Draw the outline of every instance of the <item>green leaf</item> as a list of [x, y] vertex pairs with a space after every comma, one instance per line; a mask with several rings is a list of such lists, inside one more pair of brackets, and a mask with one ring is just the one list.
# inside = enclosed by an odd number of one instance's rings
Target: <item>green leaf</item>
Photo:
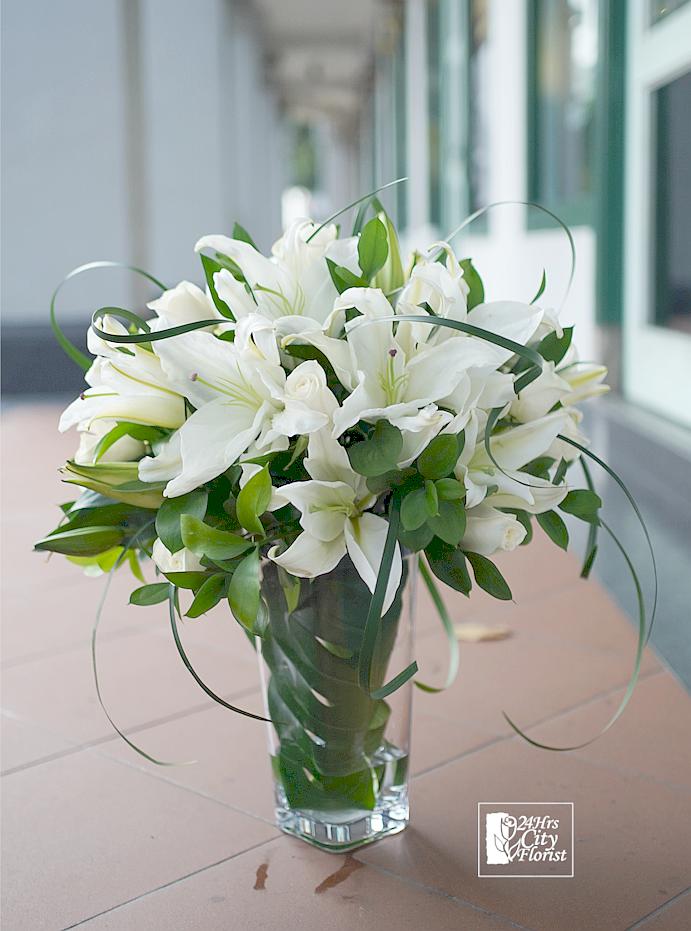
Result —
[[500, 600], [512, 600], [512, 593], [505, 579], [497, 567], [486, 557], [476, 553], [466, 552], [465, 554], [472, 567], [476, 583], [481, 588], [493, 597]]
[[386, 225], [376, 216], [366, 224], [360, 236], [358, 243], [358, 253], [359, 265], [365, 279], [369, 282], [385, 264], [388, 256], [388, 241]]
[[125, 436], [129, 436], [140, 441], [150, 441], [162, 438], [165, 434], [164, 431], [155, 427], [127, 422], [120, 422], [111, 430], [101, 438], [95, 450], [94, 457], [94, 461], [96, 464], [117, 441]]
[[463, 276], [470, 289], [467, 298], [467, 307], [469, 311], [478, 305], [483, 303], [485, 298], [484, 288], [482, 280], [470, 258], [459, 261], [463, 271]]
[[419, 529], [427, 520], [430, 515], [428, 509], [427, 496], [424, 488], [418, 488], [409, 493], [402, 499], [401, 510], [401, 523], [405, 531], [414, 531]]
[[426, 522], [418, 529], [414, 531], [409, 531], [401, 530], [399, 533], [399, 539], [402, 545], [407, 549], [413, 552], [418, 552], [426, 548], [434, 538], [434, 533]]
[[184, 546], [194, 553], [199, 556], [205, 556], [212, 560], [222, 559], [231, 559], [245, 552], [252, 546], [251, 542], [238, 535], [211, 527], [195, 516], [184, 514], [180, 519], [181, 534]]
[[602, 506], [602, 501], [598, 495], [593, 491], [585, 489], [577, 489], [569, 492], [561, 503], [558, 505], [561, 510], [586, 522], [591, 523], [599, 523], [598, 511]]
[[120, 543], [124, 537], [124, 530], [117, 526], [88, 526], [79, 528], [56, 532], [38, 541], [33, 548], [38, 551], [49, 551], [71, 556], [95, 556]]
[[201, 571], [187, 571], [185, 572], [175, 572], [165, 573], [166, 578], [175, 586], [182, 589], [196, 591], [201, 587], [208, 577], [208, 573]]
[[556, 364], [562, 361], [571, 344], [573, 332], [573, 326], [563, 328], [563, 334], [561, 339], [554, 330], [543, 338], [537, 347], [537, 351], [546, 361], [550, 361]]
[[192, 603], [185, 616], [189, 618], [195, 618], [205, 613], [215, 606], [223, 597], [225, 589], [225, 575], [220, 573], [211, 576], [204, 582], [197, 592]]
[[292, 575], [279, 566], [278, 569], [278, 578], [285, 597], [289, 614], [295, 611], [299, 603], [301, 588], [301, 579]]
[[470, 593], [472, 586], [467, 567], [464, 553], [455, 547], [435, 538], [425, 550], [429, 565], [432, 571], [437, 578], [454, 589], [466, 595]]
[[551, 483], [556, 486], [561, 484], [563, 481], [570, 464], [565, 458], [561, 458], [558, 465]]
[[202, 488], [178, 497], [164, 499], [156, 517], [156, 531], [158, 536], [169, 551], [174, 554], [183, 548], [183, 542], [180, 525], [181, 518], [185, 513], [202, 520], [206, 513], [208, 497], [208, 492]]
[[259, 250], [251, 236], [246, 230], [246, 229], [237, 222], [234, 222], [232, 238], [246, 243], [253, 247], [257, 252]]
[[427, 479], [439, 479], [449, 475], [455, 466], [459, 456], [459, 445], [456, 436], [451, 434], [444, 434], [436, 437], [432, 440], [418, 458], [417, 467], [420, 473]]
[[264, 528], [259, 518], [266, 511], [271, 499], [272, 487], [268, 468], [264, 467], [249, 479], [239, 492], [236, 504], [236, 512], [237, 518], [241, 525], [250, 532], [259, 535], [264, 535]]
[[148, 606], [157, 604], [167, 600], [170, 586], [168, 582], [164, 582], [145, 585], [134, 590], [130, 596], [129, 603], [133, 605], [144, 606]]
[[458, 501], [441, 500], [439, 504], [439, 511], [436, 516], [429, 518], [428, 524], [434, 534], [448, 544], [455, 546], [460, 542], [464, 534], [466, 525], [466, 516], [464, 506]]
[[203, 254], [200, 254], [201, 261], [206, 281], [214, 304], [216, 308], [222, 316], [230, 320], [236, 319], [231, 309], [219, 296], [216, 289], [213, 278], [215, 273], [221, 271], [224, 266], [212, 258]]
[[435, 483], [430, 480], [426, 480], [424, 489], [428, 513], [430, 517], [436, 516], [439, 512], [439, 501]]
[[439, 500], [462, 500], [465, 496], [465, 488], [463, 484], [454, 478], [443, 478], [436, 481], [435, 484]]
[[521, 467], [520, 471], [522, 471], [533, 476], [545, 479], [549, 479], [549, 470], [554, 464], [555, 460], [550, 457], [545, 456], [538, 457]]
[[544, 292], [546, 288], [547, 281], [546, 276], [546, 271], [543, 269], [541, 280], [538, 290], [535, 295], [530, 302], [531, 305], [537, 302]]
[[260, 563], [258, 549], [255, 548], [239, 565], [233, 574], [228, 591], [228, 599], [231, 610], [235, 617], [251, 634], [259, 611], [260, 597], [260, 580], [259, 573]]
[[376, 423], [374, 430], [367, 439], [348, 448], [347, 452], [352, 468], [358, 473], [367, 477], [374, 477], [395, 469], [397, 461], [403, 447], [403, 438], [400, 430], [385, 420], [381, 420]]
[[540, 514], [536, 514], [536, 519], [539, 525], [554, 543], [562, 549], [567, 550], [569, 542], [569, 536], [567, 528], [561, 517], [555, 511], [551, 510]]
[[352, 287], [364, 287], [368, 285], [368, 281], [356, 275], [345, 266], [337, 265], [333, 260], [326, 258], [327, 266], [333, 283], [335, 287], [340, 294]]

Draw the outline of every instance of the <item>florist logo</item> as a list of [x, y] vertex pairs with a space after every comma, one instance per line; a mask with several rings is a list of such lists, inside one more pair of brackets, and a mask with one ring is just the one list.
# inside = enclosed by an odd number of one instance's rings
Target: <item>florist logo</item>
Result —
[[523, 802], [503, 802], [495, 803], [479, 802], [478, 807], [478, 877], [573, 877], [574, 807], [572, 802], [549, 802], [545, 803]]

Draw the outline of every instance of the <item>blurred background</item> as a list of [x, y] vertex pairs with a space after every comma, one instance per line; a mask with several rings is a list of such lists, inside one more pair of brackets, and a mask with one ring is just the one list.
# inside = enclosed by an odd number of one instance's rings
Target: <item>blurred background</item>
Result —
[[[81, 377], [54, 344], [47, 322], [50, 293], [72, 267], [91, 260], [112, 259], [137, 264], [167, 282], [202, 279], [192, 245], [204, 233], [229, 232], [237, 219], [266, 250], [292, 218], [308, 214], [319, 220], [377, 186], [406, 174], [409, 180], [383, 194], [408, 249], [447, 234], [472, 212], [495, 201], [537, 201], [570, 224], [578, 251], [575, 278], [562, 312], [563, 323], [576, 323], [581, 357], [606, 361], [614, 393], [587, 416], [594, 448], [617, 468], [640, 499], [653, 533], [663, 576], [662, 611], [655, 644], [690, 684], [691, 431], [691, 3], [678, 0], [192, 0], [5, 0], [2, 9], [2, 382], [6, 405], [78, 392]], [[545, 305], [561, 305], [571, 266], [567, 238], [552, 218], [533, 207], [496, 206], [453, 241], [459, 253], [475, 258], [490, 298], [531, 299], [546, 271]], [[60, 316], [70, 336], [80, 342], [92, 310], [105, 303], [137, 308], [152, 296], [135, 276], [107, 271], [86, 276], [63, 290]], [[599, 576], [631, 612], [630, 582], [612, 553], [603, 552]], [[640, 535], [623, 504], [617, 516], [632, 552], [646, 565]], [[620, 508], [616, 489], [603, 487], [610, 508]]]

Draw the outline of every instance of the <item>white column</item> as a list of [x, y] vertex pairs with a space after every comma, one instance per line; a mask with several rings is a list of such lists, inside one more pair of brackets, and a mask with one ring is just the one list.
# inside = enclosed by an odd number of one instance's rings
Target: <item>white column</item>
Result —
[[429, 148], [428, 111], [426, 19], [426, 0], [406, 0], [404, 38], [405, 46], [406, 128], [407, 202], [407, 225], [411, 232], [426, 226], [429, 220]]

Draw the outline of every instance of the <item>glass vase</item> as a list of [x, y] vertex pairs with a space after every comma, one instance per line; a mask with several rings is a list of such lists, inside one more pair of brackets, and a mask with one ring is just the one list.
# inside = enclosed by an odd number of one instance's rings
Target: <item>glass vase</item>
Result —
[[[333, 571], [312, 580], [301, 580], [299, 588], [272, 562], [263, 566], [262, 595], [267, 611], [257, 643], [266, 713], [269, 718], [269, 746], [274, 780], [277, 824], [282, 830], [324, 849], [336, 851], [350, 850], [404, 830], [408, 822], [408, 766], [411, 720], [412, 684], [411, 680], [385, 699], [374, 699], [358, 683], [358, 660], [371, 594], [347, 557]], [[417, 555], [405, 556], [401, 581], [392, 604], [381, 619], [372, 668], [370, 689], [374, 691], [411, 662], [417, 578]]]

